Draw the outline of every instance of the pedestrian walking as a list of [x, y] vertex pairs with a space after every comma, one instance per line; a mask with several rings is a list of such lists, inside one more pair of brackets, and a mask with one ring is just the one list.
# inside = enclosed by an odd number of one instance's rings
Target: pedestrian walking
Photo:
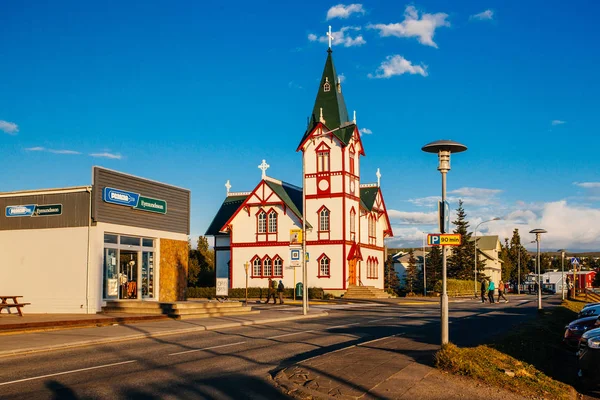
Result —
[[282, 280], [280, 280], [277, 289], [278, 296], [279, 298], [280, 304], [284, 304], [283, 297], [284, 290], [285, 288], [283, 283]]
[[499, 281], [498, 292], [498, 303], [499, 303], [501, 298], [503, 298], [506, 304], [507, 302], [508, 304], [508, 300], [506, 297], [504, 293], [505, 289], [505, 285], [503, 281], [501, 280]]
[[486, 280], [485, 278], [481, 280], [481, 285], [480, 289], [481, 293], [481, 297], [482, 303], [485, 303], [486, 299], [487, 291], [487, 287]]
[[276, 282], [271, 279], [273, 278], [269, 278], [268, 281], [267, 298], [267, 302], [266, 300], [265, 304], [268, 304], [272, 296], [273, 300], [273, 304], [276, 304], [276, 297], [275, 293], [276, 289]]
[[494, 304], [495, 303], [494, 299], [495, 285], [493, 281], [491, 279], [488, 286], [488, 296], [490, 304]]

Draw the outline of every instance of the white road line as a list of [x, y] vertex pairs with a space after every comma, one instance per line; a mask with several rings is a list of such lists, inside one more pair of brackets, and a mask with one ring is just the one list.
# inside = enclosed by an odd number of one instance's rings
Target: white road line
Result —
[[290, 336], [297, 335], [305, 333], [309, 333], [316, 332], [316, 330], [306, 330], [308, 331], [303, 331], [285, 334], [268, 337], [265, 339], [273, 339], [285, 337]]
[[383, 321], [385, 320], [396, 319], [396, 317], [386, 317], [388, 318], [383, 318], [375, 320], [367, 321], [367, 323], [371, 323]]
[[0, 386], [8, 385], [18, 383], [39, 379], [63, 375], [80, 372], [98, 369], [137, 362], [137, 360], [126, 361], [122, 362], [109, 364], [98, 366], [79, 369], [75, 370], [67, 371], [51, 374], [28, 378], [12, 381], [0, 383]]
[[357, 323], [348, 324], [335, 326], [328, 327], [323, 330], [326, 330], [338, 328], [342, 328], [357, 325], [361, 324], [357, 322]]
[[222, 345], [214, 346], [198, 349], [189, 350], [180, 352], [173, 353], [169, 354], [169, 356], [185, 354], [195, 352], [209, 350], [226, 347], [232, 346], [240, 344], [247, 343], [247, 341], [241, 341], [239, 342], [238, 342], [227, 344]]

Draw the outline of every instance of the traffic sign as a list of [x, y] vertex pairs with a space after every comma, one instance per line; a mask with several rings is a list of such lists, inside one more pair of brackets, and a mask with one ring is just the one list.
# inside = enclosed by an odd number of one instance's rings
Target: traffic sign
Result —
[[572, 264], [576, 264], [578, 265], [580, 264], [580, 260], [578, 258], [574, 257], [571, 258], [571, 262]]
[[427, 239], [427, 244], [434, 246], [459, 246], [462, 242], [462, 238], [460, 234], [428, 234]]
[[290, 255], [291, 261], [300, 261], [300, 256], [301, 250], [299, 249], [291, 249], [291, 251]]

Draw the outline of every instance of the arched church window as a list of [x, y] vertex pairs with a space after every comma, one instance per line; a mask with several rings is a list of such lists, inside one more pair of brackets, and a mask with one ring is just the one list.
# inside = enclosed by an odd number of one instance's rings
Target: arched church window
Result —
[[268, 257], [266, 257], [263, 261], [263, 276], [267, 277], [271, 277], [272, 275], [272, 260]]
[[252, 276], [254, 277], [258, 277], [262, 275], [261, 270], [261, 261], [259, 257], [257, 256], [255, 256], [252, 262], [253, 267], [252, 272]]
[[323, 232], [325, 231], [329, 231], [330, 229], [330, 212], [327, 208], [323, 207], [323, 208], [319, 213], [319, 218], [320, 222], [319, 227], [319, 231]]
[[266, 212], [261, 210], [258, 214], [257, 217], [257, 232], [260, 233], [265, 233], [267, 232], [267, 228], [266, 221], [267, 217]]
[[330, 259], [324, 254], [318, 259], [319, 267], [319, 277], [330, 277]]
[[273, 210], [269, 212], [268, 217], [268, 232], [271, 233], [276, 233], [277, 231], [277, 219], [278, 215], [276, 211]]
[[282, 259], [278, 256], [277, 255], [273, 261], [274, 269], [274, 274], [272, 274], [276, 277], [283, 277], [283, 263]]

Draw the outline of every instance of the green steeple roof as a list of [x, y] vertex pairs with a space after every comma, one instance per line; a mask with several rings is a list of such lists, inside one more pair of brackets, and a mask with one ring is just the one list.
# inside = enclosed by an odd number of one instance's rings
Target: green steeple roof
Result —
[[348, 114], [341, 88], [338, 84], [338, 77], [334, 65], [332, 57], [332, 51], [329, 47], [327, 58], [323, 72], [311, 117], [311, 126], [320, 121], [320, 110], [323, 109], [323, 117], [325, 124], [330, 130], [338, 127], [344, 123], [349, 121]]
[[[329, 47], [325, 65], [320, 82], [313, 110], [309, 120], [309, 124], [300, 144], [302, 144], [307, 136], [321, 120], [321, 108], [324, 121], [324, 125], [330, 130], [335, 129], [345, 124], [349, 125], [349, 119], [347, 110], [341, 87], [338, 83], [338, 76], [335, 69], [332, 57], [332, 51]], [[341, 132], [335, 136], [341, 135], [344, 136], [341, 140], [347, 144], [346, 140], [347, 132]]]

